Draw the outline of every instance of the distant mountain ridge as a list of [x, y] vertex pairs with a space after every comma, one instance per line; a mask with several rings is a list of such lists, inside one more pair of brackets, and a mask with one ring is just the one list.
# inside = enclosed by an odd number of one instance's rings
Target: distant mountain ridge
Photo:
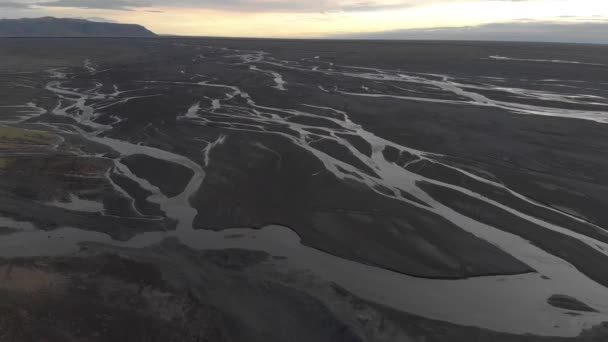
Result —
[[157, 35], [140, 25], [132, 24], [123, 24], [91, 21], [80, 19], [74, 19], [47, 17], [42, 18], [22, 19], [0, 19], [0, 37], [153, 37]]

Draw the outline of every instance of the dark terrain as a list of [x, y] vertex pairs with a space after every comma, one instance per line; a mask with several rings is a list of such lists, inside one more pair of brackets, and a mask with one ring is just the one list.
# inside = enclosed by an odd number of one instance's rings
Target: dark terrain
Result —
[[608, 212], [608, 130], [608, 46], [454, 42], [380, 42], [195, 39], [4, 39], [0, 39], [0, 292], [0, 341], [417, 341], [606, 341], [608, 316]]
[[6, 19], [0, 19], [0, 37], [153, 37], [157, 35], [142, 26], [133, 24], [124, 24], [101, 22], [94, 22], [89, 20], [65, 18], [44, 17], [42, 18]]

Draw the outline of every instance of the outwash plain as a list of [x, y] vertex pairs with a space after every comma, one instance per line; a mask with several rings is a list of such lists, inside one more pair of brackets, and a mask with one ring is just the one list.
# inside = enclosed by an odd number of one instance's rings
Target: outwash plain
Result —
[[608, 46], [524, 43], [337, 41], [154, 38], [128, 39], [6, 39], [0, 39], [0, 342], [9, 341], [261, 341], [567, 342], [608, 340], [608, 71]]

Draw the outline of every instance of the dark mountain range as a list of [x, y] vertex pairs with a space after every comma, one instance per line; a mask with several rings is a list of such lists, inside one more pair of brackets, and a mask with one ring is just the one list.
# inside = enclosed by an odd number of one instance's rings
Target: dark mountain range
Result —
[[79, 19], [65, 19], [49, 17], [44, 18], [24, 19], [6, 19], [0, 20], [0, 37], [151, 37], [156, 35], [143, 26], [132, 24], [122, 24], [102, 22], [97, 22]]

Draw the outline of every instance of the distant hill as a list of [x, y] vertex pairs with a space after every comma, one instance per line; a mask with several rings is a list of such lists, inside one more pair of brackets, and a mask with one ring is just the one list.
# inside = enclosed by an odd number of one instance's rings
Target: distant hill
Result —
[[496, 41], [529, 42], [581, 43], [608, 44], [608, 22], [584, 22], [574, 23], [568, 22], [517, 21], [513, 22], [504, 22], [462, 27], [443, 27], [420, 29], [406, 29], [375, 32], [350, 33], [331, 36], [330, 38], [343, 39], [390, 40], [449, 40], [472, 41]]
[[102, 22], [97, 22], [79, 19], [65, 19], [49, 17], [26, 19], [4, 19], [0, 20], [0, 37], [152, 37], [157, 35], [142, 26], [133, 24], [122, 24]]

